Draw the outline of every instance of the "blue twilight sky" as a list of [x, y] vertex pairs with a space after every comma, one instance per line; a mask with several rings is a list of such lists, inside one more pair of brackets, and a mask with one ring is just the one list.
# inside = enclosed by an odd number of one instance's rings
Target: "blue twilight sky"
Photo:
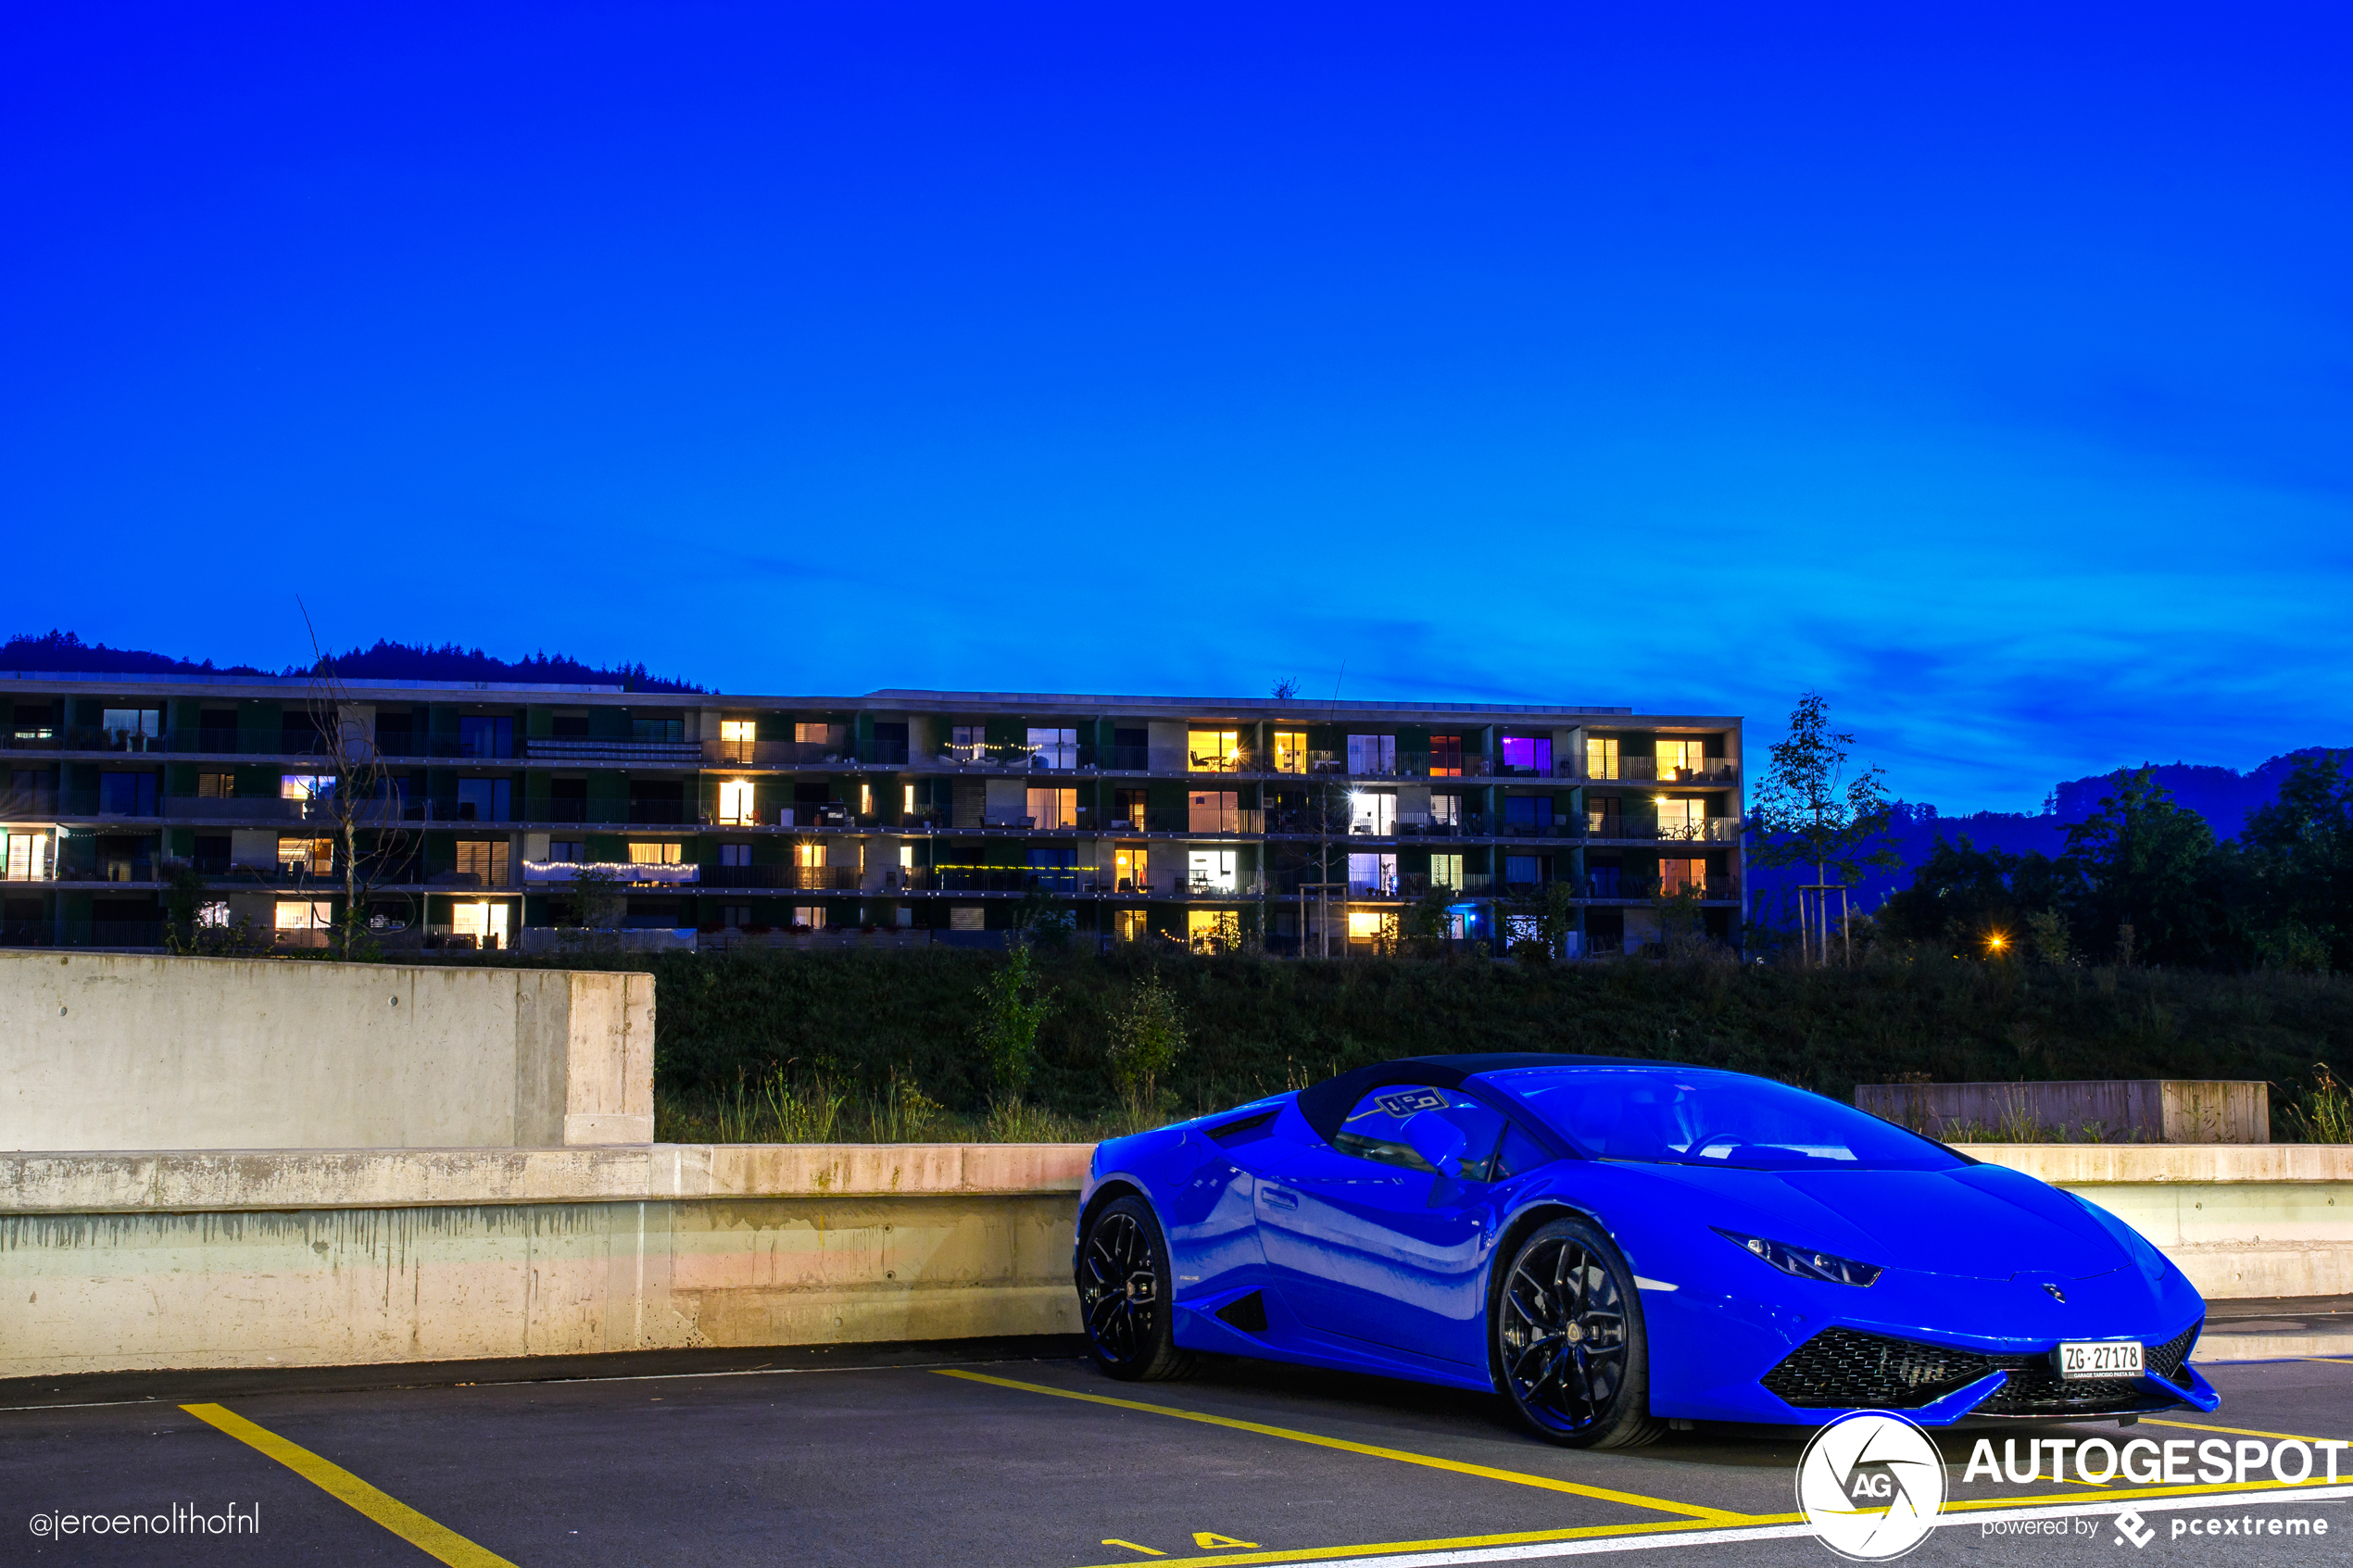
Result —
[[1993, 5], [1913, 6], [237, 6], [16, 5], [0, 13], [0, 517], [12, 562], [9, 632], [43, 630], [272, 667], [305, 655], [296, 594], [337, 646], [388, 636], [625, 660], [735, 690], [856, 692], [889, 685], [1258, 694], [1288, 673], [1314, 696], [1526, 699], [1748, 715], [1760, 750], [1801, 687], [1819, 686], [1902, 795], [1955, 809], [2036, 807], [2052, 781], [2147, 758], [2247, 765], [2290, 746], [2353, 742], [2353, 99], [2348, 12], [2331, 5]]

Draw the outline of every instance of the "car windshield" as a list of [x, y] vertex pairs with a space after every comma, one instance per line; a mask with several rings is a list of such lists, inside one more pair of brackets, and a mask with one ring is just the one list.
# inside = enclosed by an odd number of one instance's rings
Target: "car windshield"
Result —
[[1538, 1068], [1491, 1073], [1491, 1082], [1521, 1098], [1531, 1110], [1592, 1158], [1761, 1169], [1952, 1169], [1965, 1162], [1947, 1149], [1851, 1107], [1789, 1085], [1741, 1074], [1691, 1070]]

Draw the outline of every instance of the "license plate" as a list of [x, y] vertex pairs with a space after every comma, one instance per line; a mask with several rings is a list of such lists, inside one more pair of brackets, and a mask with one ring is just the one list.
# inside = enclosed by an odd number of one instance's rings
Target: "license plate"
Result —
[[2140, 1376], [2145, 1371], [2145, 1350], [2142, 1342], [2129, 1340], [2061, 1342], [2057, 1352], [2059, 1374], [2063, 1379], [2101, 1379]]

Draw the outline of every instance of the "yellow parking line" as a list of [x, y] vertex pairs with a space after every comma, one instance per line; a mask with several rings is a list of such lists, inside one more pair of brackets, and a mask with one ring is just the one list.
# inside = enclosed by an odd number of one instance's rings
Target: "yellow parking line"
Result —
[[[1710, 1524], [1750, 1524], [1757, 1522], [1750, 1515], [1617, 1490], [1414, 1453], [1209, 1413], [1038, 1385], [955, 1369], [940, 1369], [936, 1374], [1114, 1408], [1162, 1415], [1435, 1469], [1684, 1515]], [[1262, 1560], [1244, 1557], [1220, 1557], [1213, 1561], [1244, 1562]], [[1526, 1537], [1532, 1540], [1564, 1538], [1550, 1534]]]
[[510, 1562], [461, 1537], [333, 1463], [216, 1404], [188, 1404], [180, 1408], [273, 1460], [451, 1568], [516, 1568]]
[[[1735, 1528], [1721, 1522], [1695, 1519], [1618, 1525], [1599, 1525], [1554, 1530], [1332, 1547], [1226, 1553], [1154, 1561], [1149, 1568], [1245, 1568], [1249, 1565], [1340, 1560], [1359, 1557], [1533, 1544], [1601, 1537]], [[1735, 1516], [1738, 1527], [1802, 1523], [1801, 1514]], [[1098, 1564], [1092, 1568], [1139, 1568], [1132, 1562]]]

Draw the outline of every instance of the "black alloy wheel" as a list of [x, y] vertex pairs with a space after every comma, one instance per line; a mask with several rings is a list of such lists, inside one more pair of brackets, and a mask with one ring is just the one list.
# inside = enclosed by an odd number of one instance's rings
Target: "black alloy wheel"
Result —
[[1108, 1376], [1127, 1381], [1162, 1380], [1182, 1374], [1192, 1359], [1175, 1345], [1168, 1292], [1172, 1276], [1164, 1237], [1150, 1206], [1138, 1197], [1124, 1197], [1100, 1209], [1090, 1221], [1079, 1255], [1076, 1277], [1086, 1333], [1095, 1362]]
[[1523, 1426], [1552, 1442], [1574, 1448], [1617, 1448], [1650, 1443], [1666, 1429], [1648, 1413], [1647, 1347], [1638, 1294], [1623, 1257], [1599, 1228], [1583, 1219], [1565, 1218], [1548, 1223], [1525, 1239], [1508, 1265], [1490, 1315], [1495, 1374]]

